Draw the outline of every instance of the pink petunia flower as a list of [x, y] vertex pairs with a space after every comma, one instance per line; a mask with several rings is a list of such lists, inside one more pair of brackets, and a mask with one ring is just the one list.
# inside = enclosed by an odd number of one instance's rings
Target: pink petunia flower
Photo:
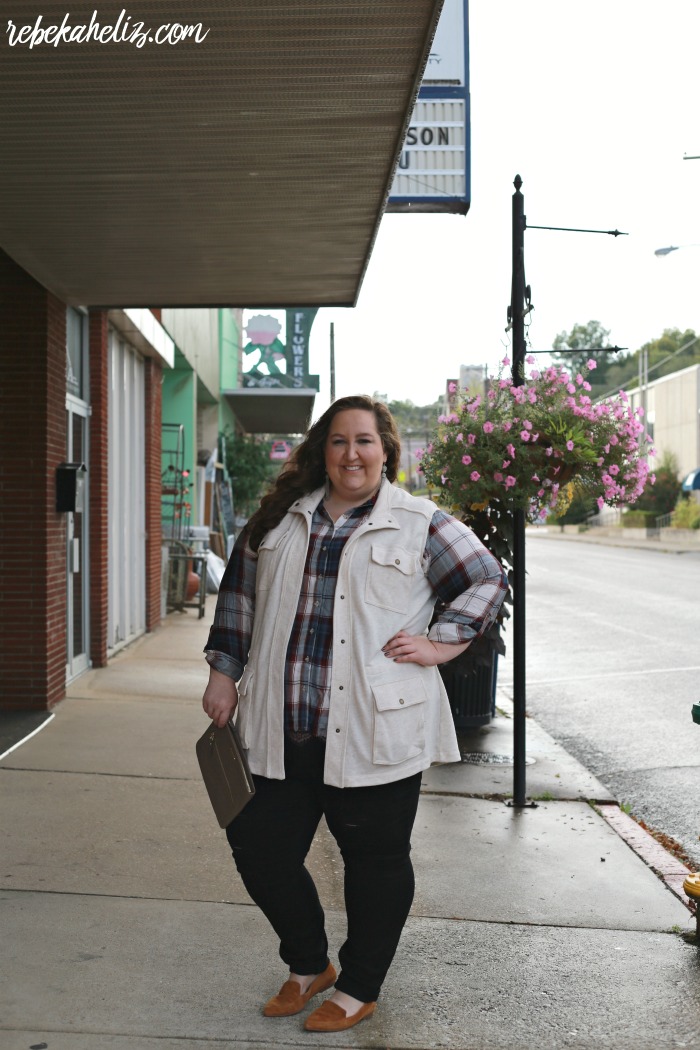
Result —
[[526, 442], [530, 440], [530, 435], [528, 431], [523, 429], [520, 433], [520, 437], [523, 442]]
[[569, 451], [573, 451], [574, 447], [574, 443], [572, 439], [566, 442], [566, 447]]
[[465, 465], [469, 465], [472, 461], [472, 457], [466, 454], [462, 457], [462, 463]]
[[486, 421], [483, 425], [483, 431], [488, 434], [494, 430], [494, 424], [490, 421]]
[[509, 475], [505, 479], [505, 485], [506, 489], [516, 486], [516, 477]]
[[480, 479], [480, 475], [478, 471], [474, 470], [471, 474], [470, 477], [473, 482], [475, 482], [479, 480]]

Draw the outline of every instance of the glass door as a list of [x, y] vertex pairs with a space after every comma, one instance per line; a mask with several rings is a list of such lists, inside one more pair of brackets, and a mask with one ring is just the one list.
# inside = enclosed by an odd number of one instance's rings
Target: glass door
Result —
[[[89, 667], [89, 552], [88, 547], [89, 529], [88, 472], [86, 476], [80, 508], [66, 514], [66, 678], [69, 682]], [[86, 311], [68, 307], [66, 320], [66, 462], [89, 465], [89, 429], [88, 320]]]
[[[87, 489], [89, 482], [89, 471], [86, 477], [84, 499], [81, 509], [66, 514], [66, 577], [67, 581], [66, 652], [66, 677], [69, 682], [89, 667], [89, 613], [88, 502]], [[67, 415], [67, 462], [88, 464], [88, 406], [69, 396], [66, 403]]]

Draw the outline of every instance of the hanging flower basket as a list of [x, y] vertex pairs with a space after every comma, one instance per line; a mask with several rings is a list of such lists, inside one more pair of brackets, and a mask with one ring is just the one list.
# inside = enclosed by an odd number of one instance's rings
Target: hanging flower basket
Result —
[[[430, 487], [439, 491], [438, 501], [472, 528], [483, 543], [504, 565], [511, 581], [512, 565], [513, 510], [522, 509], [530, 523], [544, 520], [550, 512], [563, 513], [577, 490], [586, 495], [600, 507], [634, 503], [654, 475], [649, 473], [647, 456], [655, 454], [642, 422], [643, 409], [632, 409], [625, 391], [595, 404], [591, 401], [588, 376], [597, 364], [591, 360], [573, 377], [564, 367], [551, 366], [541, 371], [531, 370], [519, 387], [500, 373], [488, 381], [486, 395], [465, 396], [453, 413], [441, 417], [427, 449], [418, 449], [419, 467]], [[448, 666], [453, 670], [472, 675], [499, 648], [505, 652], [498, 630], [479, 640]], [[499, 628], [508, 616], [509, 594], [499, 616]], [[528, 356], [527, 363], [533, 365], [536, 359]], [[503, 368], [511, 363], [504, 357]]]

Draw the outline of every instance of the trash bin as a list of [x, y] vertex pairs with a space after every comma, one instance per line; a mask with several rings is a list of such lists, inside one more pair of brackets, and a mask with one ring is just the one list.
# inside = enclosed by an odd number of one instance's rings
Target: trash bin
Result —
[[493, 650], [490, 665], [479, 666], [471, 673], [462, 673], [458, 670], [451, 669], [450, 664], [440, 665], [438, 669], [443, 680], [450, 704], [456, 729], [473, 728], [489, 724], [495, 713], [495, 705], [498, 653]]

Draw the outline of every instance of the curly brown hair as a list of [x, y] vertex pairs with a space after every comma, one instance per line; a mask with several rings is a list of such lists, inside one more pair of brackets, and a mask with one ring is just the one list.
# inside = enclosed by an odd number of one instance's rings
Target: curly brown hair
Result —
[[326, 479], [325, 456], [325, 444], [334, 418], [339, 412], [355, 409], [373, 412], [383, 449], [386, 454], [386, 477], [391, 482], [396, 481], [400, 460], [400, 438], [395, 420], [385, 404], [366, 395], [353, 395], [336, 400], [309, 429], [304, 439], [293, 451], [270, 493], [263, 497], [260, 507], [250, 519], [246, 527], [249, 543], [254, 552], [258, 549], [265, 535], [280, 522], [290, 507], [296, 500], [322, 486]]

